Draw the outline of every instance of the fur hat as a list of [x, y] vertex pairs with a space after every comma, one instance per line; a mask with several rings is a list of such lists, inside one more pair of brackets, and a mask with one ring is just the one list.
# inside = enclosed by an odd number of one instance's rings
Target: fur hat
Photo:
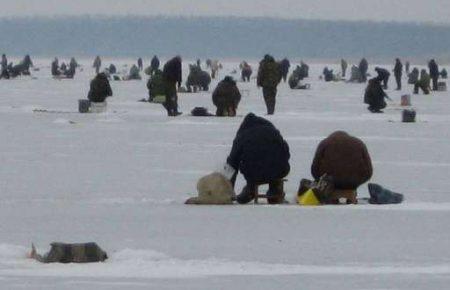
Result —
[[198, 181], [197, 186], [198, 196], [190, 198], [184, 203], [189, 204], [202, 204], [217, 205], [232, 204], [235, 196], [234, 190], [232, 185], [230, 181], [223, 175], [219, 173], [215, 172], [211, 174], [203, 177]]

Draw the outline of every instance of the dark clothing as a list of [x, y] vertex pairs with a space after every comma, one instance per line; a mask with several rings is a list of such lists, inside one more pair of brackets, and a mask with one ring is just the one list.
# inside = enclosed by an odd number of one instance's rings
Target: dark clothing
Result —
[[409, 75], [408, 76], [408, 84], [415, 84], [419, 79], [419, 70], [417, 68], [413, 68], [413, 69]]
[[289, 73], [290, 64], [289, 60], [285, 58], [280, 63], [280, 67], [283, 81], [286, 82], [288, 73]]
[[109, 73], [111, 74], [115, 74], [117, 73], [117, 69], [115, 65], [114, 64], [110, 64], [109, 69]]
[[190, 72], [187, 78], [186, 85], [188, 91], [191, 92], [193, 87], [195, 92], [196, 88], [197, 89], [205, 91], [209, 91], [209, 86], [211, 82], [211, 78], [208, 72], [201, 70], [200, 66], [194, 65], [190, 65]]
[[317, 182], [325, 173], [333, 177], [335, 189], [344, 190], [356, 190], [362, 184], [369, 180], [373, 174], [371, 160], [368, 151], [364, 143], [359, 139], [349, 135], [341, 130], [333, 133], [319, 144], [315, 154], [311, 168], [311, 173]]
[[403, 66], [401, 62], [397, 58], [394, 68], [394, 75], [396, 80], [397, 86], [397, 90], [401, 90], [402, 84], [401, 86], [401, 81], [403, 70]]
[[267, 87], [263, 87], [263, 96], [266, 106], [268, 115], [273, 115], [275, 110], [276, 100], [277, 88]]
[[267, 120], [250, 113], [245, 118], [236, 134], [230, 154], [227, 161], [235, 170], [239, 170], [244, 176], [247, 182], [251, 184], [260, 184], [267, 183], [284, 178], [290, 172], [289, 157], [290, 159], [289, 147], [287, 143], [272, 123]]
[[64, 73], [67, 78], [73, 78], [76, 72], [76, 63], [70, 62], [69, 69]]
[[270, 55], [266, 55], [264, 59], [260, 63], [257, 79], [257, 85], [263, 88], [263, 94], [267, 109], [267, 114], [273, 114], [275, 109], [275, 100], [277, 91], [277, 87], [282, 77], [281, 73], [280, 66]]
[[377, 78], [381, 81], [383, 82], [383, 88], [386, 89], [388, 88], [388, 83], [390, 76], [390, 72], [388, 70], [381, 68], [376, 67], [375, 70], [377, 72], [378, 76]]
[[367, 80], [368, 63], [366, 59], [364, 57], [360, 62], [359, 67], [358, 67], [360, 71], [360, 78], [361, 76], [360, 82], [366, 82]]
[[241, 71], [241, 77], [244, 82], [250, 82], [250, 78], [252, 74], [252, 69], [250, 65], [246, 64], [244, 64]]
[[324, 78], [326, 82], [328, 82], [333, 81], [334, 77], [333, 70], [331, 70], [326, 67], [325, 67], [323, 71]]
[[151, 74], [157, 70], [159, 69], [160, 63], [160, 62], [157, 56], [154, 56], [151, 61], [151, 66], [150, 64], [151, 70]]
[[54, 60], [51, 65], [51, 72], [52, 76], [58, 76], [62, 73], [59, 70], [59, 65], [57, 60]]
[[432, 80], [433, 86], [433, 91], [437, 91], [438, 89], [438, 84], [439, 72], [439, 68], [435, 60], [431, 60], [428, 65], [429, 67], [429, 74]]
[[112, 96], [113, 93], [106, 75], [104, 73], [100, 73], [91, 81], [90, 86], [90, 90], [88, 94], [88, 99], [92, 102], [104, 102], [106, 98]]
[[215, 106], [217, 107], [216, 116], [236, 116], [236, 110], [241, 99], [241, 95], [235, 81], [230, 77], [225, 77], [217, 86], [212, 95], [212, 99]]
[[163, 78], [166, 100], [164, 104], [163, 104], [167, 111], [169, 116], [174, 116], [178, 115], [178, 108], [177, 83], [180, 87], [182, 80], [182, 65], [180, 57], [175, 57], [170, 60], [164, 65], [163, 72]]
[[101, 64], [101, 60], [99, 56], [97, 56], [94, 61], [93, 66], [96, 70], [97, 75], [98, 74], [100, 70]]
[[142, 58], [138, 58], [137, 63], [139, 70], [142, 71], [143, 69], [143, 62]]
[[386, 97], [386, 93], [384, 92], [379, 78], [378, 77], [370, 80], [365, 92], [364, 98], [364, 102], [370, 105], [368, 109], [372, 112], [378, 112], [382, 109], [386, 107], [386, 102], [385, 104], [384, 98]]

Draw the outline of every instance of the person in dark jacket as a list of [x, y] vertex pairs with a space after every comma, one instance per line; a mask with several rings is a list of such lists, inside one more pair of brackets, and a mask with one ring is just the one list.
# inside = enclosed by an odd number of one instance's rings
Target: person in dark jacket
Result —
[[287, 176], [290, 170], [289, 160], [290, 156], [289, 147], [287, 143], [272, 123], [265, 119], [250, 113], [244, 119], [237, 132], [230, 154], [227, 159], [228, 164], [235, 169], [235, 173], [231, 180], [234, 187], [238, 171], [242, 173], [247, 183], [240, 194], [237, 197], [237, 202], [243, 204], [247, 203], [254, 199], [258, 191], [258, 185], [263, 184], [269, 184], [268, 197], [268, 202], [272, 204], [282, 203], [284, 201], [283, 178]]
[[157, 56], [155, 54], [151, 61], [150, 70], [150, 74], [154, 74], [152, 73], [159, 69], [160, 63], [160, 62]]
[[307, 64], [302, 61], [301, 60], [300, 66], [300, 70], [301, 70], [300, 74], [302, 79], [310, 77], [309, 76], [309, 66]]
[[440, 73], [441, 78], [443, 79], [447, 79], [448, 77], [448, 73], [446, 69], [444, 68], [443, 68]]
[[246, 82], [250, 82], [250, 78], [252, 74], [252, 67], [245, 61], [244, 61], [240, 64], [241, 74], [242, 81]]
[[418, 68], [416, 67], [414, 67], [410, 74], [408, 76], [408, 84], [416, 84], [416, 83], [419, 79], [419, 73], [420, 75]]
[[373, 172], [371, 159], [366, 146], [361, 140], [348, 134], [343, 131], [336, 131], [320, 142], [317, 149], [312, 163], [311, 170], [312, 175], [317, 182], [325, 174], [332, 177], [334, 185], [335, 191], [352, 191], [354, 194], [354, 202], [356, 202], [356, 191], [358, 187], [369, 180], [372, 176]]
[[277, 87], [280, 82], [282, 77], [280, 67], [273, 57], [269, 55], [265, 55], [264, 59], [260, 63], [257, 78], [257, 83], [258, 87], [262, 87], [263, 91], [263, 95], [267, 109], [267, 115], [274, 115], [276, 101]]
[[117, 73], [117, 69], [115, 65], [114, 64], [110, 64], [109, 68], [108, 70], [110, 74], [115, 74]]
[[405, 63], [405, 71], [406, 75], [409, 75], [410, 71], [410, 63], [411, 62], [407, 61]]
[[432, 87], [433, 91], [437, 91], [438, 89], [439, 68], [439, 67], [434, 59], [431, 59], [428, 65], [429, 69], [429, 74], [432, 80]]
[[376, 67], [375, 70], [377, 72], [378, 76], [377, 76], [383, 83], [383, 89], [388, 89], [388, 83], [390, 76], [390, 72], [384, 68]]
[[401, 81], [403, 70], [403, 66], [399, 58], [398, 57], [395, 61], [394, 71], [394, 75], [396, 80], [397, 86], [396, 90], [401, 90], [402, 86]]
[[180, 56], [176, 56], [170, 60], [164, 65], [163, 70], [163, 79], [165, 91], [166, 100], [163, 104], [168, 113], [168, 116], [177, 116], [181, 114], [178, 110], [178, 105], [177, 86], [180, 87], [182, 82], [182, 61]]
[[139, 57], [137, 61], [137, 65], [140, 71], [144, 70], [143, 69], [143, 62], [142, 58]]
[[98, 74], [100, 70], [102, 62], [100, 56], [96, 56], [96, 57], [93, 63], [93, 67], [95, 68], [96, 74]]
[[364, 98], [364, 102], [369, 105], [368, 110], [373, 113], [382, 113], [381, 109], [383, 109], [386, 107], [386, 103], [383, 98], [387, 97], [387, 96], [383, 89], [381, 85], [381, 79], [378, 77], [374, 78], [372, 78], [369, 82], [365, 92]]
[[290, 65], [289, 59], [285, 58], [284, 59], [280, 61], [280, 67], [283, 81], [286, 82], [289, 71]]
[[1, 66], [1, 72], [0, 79], [9, 79], [10, 77], [8, 70], [8, 63], [7, 58], [5, 54], [2, 55]]
[[55, 58], [51, 65], [51, 72], [52, 76], [59, 76], [61, 73], [59, 69], [59, 62], [58, 58]]
[[365, 83], [367, 80], [368, 63], [366, 59], [364, 57], [360, 62], [358, 67], [360, 71], [360, 77], [361, 77], [360, 81], [361, 83]]
[[331, 70], [327, 67], [325, 67], [323, 71], [324, 79], [327, 82], [333, 81], [334, 79], [334, 77], [333, 70]]
[[113, 95], [111, 87], [107, 77], [105, 73], [100, 73], [91, 81], [90, 86], [90, 90], [88, 94], [88, 98], [91, 102], [100, 103], [105, 101], [107, 97], [109, 97]]
[[212, 99], [214, 104], [217, 108], [216, 112], [216, 116], [228, 116], [232, 117], [236, 116], [236, 111], [241, 98], [240, 92], [235, 82], [232, 77], [226, 76], [217, 86], [212, 95]]

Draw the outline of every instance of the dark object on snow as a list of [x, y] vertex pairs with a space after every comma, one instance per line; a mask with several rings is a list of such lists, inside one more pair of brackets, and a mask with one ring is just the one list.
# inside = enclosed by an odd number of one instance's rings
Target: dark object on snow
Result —
[[43, 263], [81, 263], [102, 262], [108, 259], [107, 253], [100, 248], [95, 242], [91, 242], [89, 243], [72, 244], [62, 243], [52, 243], [51, 248], [49, 252], [43, 256], [39, 255], [36, 250], [33, 244], [32, 246], [32, 250], [29, 257]]
[[214, 116], [213, 114], [209, 113], [207, 109], [203, 107], [196, 107], [191, 111], [191, 115], [194, 116], [203, 117], [210, 116]]
[[106, 98], [112, 96], [112, 90], [109, 83], [108, 79], [105, 73], [100, 73], [91, 81], [90, 86], [90, 90], [88, 94], [88, 99], [92, 102], [104, 102]]
[[403, 194], [397, 193], [384, 188], [378, 184], [370, 183], [369, 182], [368, 187], [370, 196], [369, 203], [372, 204], [398, 204], [403, 202], [404, 198]]
[[90, 108], [91, 104], [90, 100], [86, 99], [79, 99], [78, 102], [78, 107], [79, 113], [88, 113]]
[[362, 184], [366, 182], [371, 178], [373, 171], [370, 157], [366, 145], [359, 139], [350, 135], [343, 131], [336, 131], [320, 142], [317, 149], [312, 163], [311, 170], [312, 175], [317, 182], [325, 173], [332, 176], [336, 190], [356, 190]]
[[412, 110], [406, 110], [406, 109], [402, 111], [402, 122], [411, 123], [412, 123], [416, 121], [416, 111]]
[[[247, 184], [240, 199], [238, 196], [238, 202], [243, 203], [251, 201], [256, 194], [258, 185], [263, 184], [269, 184], [269, 195], [281, 197], [283, 192], [283, 178], [289, 173], [290, 169], [289, 161], [290, 157], [289, 147], [287, 143], [272, 123], [265, 119], [249, 113], [245, 118], [237, 132], [230, 154], [227, 159], [227, 163], [236, 170], [232, 179], [233, 187], [239, 170], [247, 181]], [[278, 203], [284, 201], [277, 198], [269, 199], [269, 203]]]

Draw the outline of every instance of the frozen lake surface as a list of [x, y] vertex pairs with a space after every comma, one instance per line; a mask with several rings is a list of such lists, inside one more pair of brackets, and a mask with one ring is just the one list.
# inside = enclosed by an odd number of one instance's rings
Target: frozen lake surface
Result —
[[[182, 116], [175, 118], [167, 117], [161, 105], [136, 102], [147, 97], [146, 81], [111, 82], [114, 94], [108, 101], [108, 112], [103, 114], [77, 114], [77, 99], [86, 98], [90, 80], [95, 74], [89, 62], [82, 62], [84, 69], [71, 80], [55, 80], [50, 77], [49, 60], [34, 60], [40, 70], [32, 74], [37, 79], [24, 78], [0, 82], [0, 222], [0, 289], [342, 289], [448, 289], [450, 282], [450, 177], [450, 92], [412, 96], [412, 102], [418, 113], [418, 122], [414, 124], [401, 123], [400, 95], [413, 92], [404, 79], [404, 91], [396, 92], [393, 79], [387, 92], [393, 100], [383, 114], [370, 114], [362, 100], [365, 85], [323, 82], [317, 79], [324, 65], [311, 65], [310, 90], [290, 90], [286, 82], [279, 86], [275, 116], [268, 117], [278, 128], [291, 147], [291, 169], [285, 189], [289, 200], [293, 200], [301, 178], [310, 178], [310, 167], [317, 144], [334, 130], [344, 130], [366, 141], [374, 166], [373, 181], [406, 195], [402, 205], [374, 206], [366, 205], [305, 208], [295, 205], [187, 206], [182, 203], [196, 192], [196, 180], [220, 167], [227, 157], [236, 131], [244, 116], [249, 112], [264, 116], [266, 111], [261, 92], [254, 83], [237, 83], [243, 96], [236, 118], [194, 117], [187, 115], [194, 106], [203, 106], [215, 113], [210, 94], [218, 82], [213, 80], [210, 92], [178, 95]], [[76, 242], [96, 241], [111, 257], [106, 263], [83, 265], [44, 265], [25, 258], [31, 243], [35, 243], [40, 252], [46, 252], [53, 241]], [[220, 79], [237, 67], [238, 63], [228, 62], [219, 74]], [[37, 113], [34, 109], [58, 110], [65, 113]], [[359, 190], [359, 197], [368, 197], [365, 184]], [[244, 183], [241, 177], [235, 190], [240, 191]], [[253, 62], [254, 76], [258, 66]], [[121, 60], [118, 68], [128, 61]]]

